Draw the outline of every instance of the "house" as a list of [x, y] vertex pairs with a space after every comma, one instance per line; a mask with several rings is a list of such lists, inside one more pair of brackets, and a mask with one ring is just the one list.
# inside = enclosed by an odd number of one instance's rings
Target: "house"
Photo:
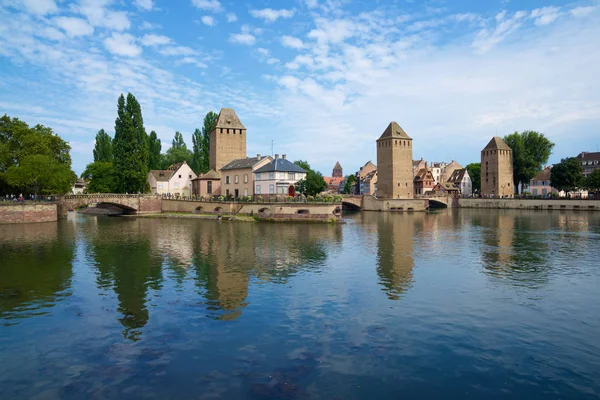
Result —
[[584, 171], [584, 175], [587, 177], [590, 174], [596, 169], [600, 168], [600, 152], [596, 152], [592, 153], [588, 152], [581, 152], [576, 158], [580, 161]]
[[434, 188], [435, 182], [432, 173], [427, 166], [427, 163], [425, 163], [425, 167], [417, 172], [413, 180], [414, 190], [414, 195], [422, 195]]
[[271, 156], [263, 157], [259, 154], [255, 157], [233, 160], [221, 168], [221, 183], [222, 195], [227, 196], [232, 196], [237, 199], [241, 197], [254, 196], [254, 185], [253, 172], [267, 164], [273, 160]]
[[433, 192], [433, 195], [446, 195], [457, 196], [459, 193], [459, 188], [452, 183], [447, 182], [445, 183], [436, 183], [431, 192]]
[[362, 189], [361, 188], [361, 182], [367, 175], [373, 171], [377, 170], [377, 166], [370, 161], [368, 161], [364, 166], [360, 167], [360, 169], [355, 175], [356, 177], [355, 190], [354, 194], [358, 194], [362, 195], [364, 194]]
[[192, 192], [192, 180], [198, 177], [185, 161], [182, 162], [172, 165], [166, 170], [150, 170], [147, 176], [147, 180], [152, 194], [166, 194], [186, 196], [190, 196]]
[[460, 193], [467, 196], [471, 196], [473, 192], [472, 185], [472, 180], [465, 167], [460, 169], [456, 169], [452, 174], [447, 181], [447, 183], [451, 183], [460, 189]]
[[422, 169], [426, 168], [426, 161], [422, 158], [419, 160], [413, 160], [413, 175], [415, 175]]
[[271, 160], [267, 163], [254, 171], [254, 184], [255, 188], [254, 193], [257, 196], [267, 196], [284, 195], [295, 196], [295, 183], [306, 177], [306, 170], [287, 160], [285, 153], [280, 159], [278, 154], [275, 154], [275, 159]]
[[378, 181], [377, 170], [373, 170], [364, 177], [361, 182], [361, 194], [367, 196], [371, 195], [372, 196], [376, 196], [377, 182]]
[[463, 168], [459, 163], [454, 160], [451, 161], [451, 162], [445, 165], [441, 172], [440, 181], [437, 183], [443, 183], [448, 181], [455, 171], [459, 169], [463, 169]]
[[192, 180], [192, 194], [197, 197], [202, 197], [217, 196], [221, 194], [220, 187], [221, 189], [221, 176], [218, 172], [212, 169], [205, 174], [201, 175], [196, 178]]
[[75, 194], [82, 194], [85, 192], [88, 182], [87, 182], [83, 179], [77, 179], [72, 188], [72, 193]]
[[336, 193], [340, 193], [344, 187], [345, 181], [343, 175], [343, 170], [338, 160], [335, 165], [333, 169], [332, 176], [323, 178], [328, 186], [328, 191]]
[[[534, 177], [530, 182], [530, 188], [529, 188], [531, 195], [536, 196], [546, 196], [551, 193], [560, 193], [556, 189], [551, 187], [550, 183], [551, 171], [551, 166], [547, 167], [541, 172]], [[564, 192], [563, 192], [561, 197], [564, 196]]]

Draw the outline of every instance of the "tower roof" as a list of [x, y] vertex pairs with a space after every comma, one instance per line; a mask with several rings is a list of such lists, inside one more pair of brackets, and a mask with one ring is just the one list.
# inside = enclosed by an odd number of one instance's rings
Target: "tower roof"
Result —
[[393, 121], [388, 125], [388, 126], [379, 139], [390, 138], [396, 138], [407, 139], [412, 140], [403, 129], [399, 126], [397, 122]]
[[335, 169], [333, 170], [337, 169], [341, 170], [342, 168], [339, 162], [340, 161], [337, 161], [333, 169]]
[[506, 144], [502, 138], [496, 136], [491, 139], [491, 140], [488, 144], [483, 150], [507, 150], [512, 151], [512, 149]]
[[222, 108], [219, 114], [217, 119], [216, 128], [227, 128], [242, 129], [246, 129], [239, 119], [235, 111], [231, 108]]

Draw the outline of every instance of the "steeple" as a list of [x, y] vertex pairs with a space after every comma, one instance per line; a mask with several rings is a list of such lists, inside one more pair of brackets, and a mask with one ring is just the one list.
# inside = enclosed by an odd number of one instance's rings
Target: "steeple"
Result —
[[343, 170], [339, 162], [340, 161], [337, 161], [333, 169], [332, 177], [343, 177]]

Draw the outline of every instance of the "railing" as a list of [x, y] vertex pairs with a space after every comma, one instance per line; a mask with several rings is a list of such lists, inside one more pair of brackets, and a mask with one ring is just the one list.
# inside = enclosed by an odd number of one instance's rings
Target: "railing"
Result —
[[230, 196], [185, 196], [162, 195], [162, 199], [167, 200], [185, 201], [208, 202], [246, 204], [273, 204], [282, 203], [319, 204], [341, 204], [344, 199], [340, 196], [309, 197], [299, 196], [292, 197], [290, 196], [276, 196], [276, 195], [264, 197], [258, 195], [235, 198]]
[[138, 198], [146, 195], [138, 194], [117, 194], [101, 193], [96, 194], [75, 194], [65, 195], [63, 199], [75, 199], [96, 198]]
[[56, 196], [41, 196], [41, 195], [33, 198], [29, 197], [23, 198], [12, 197], [8, 198], [4, 197], [0, 197], [0, 205], [24, 204], [45, 204], [52, 203], [56, 202]]

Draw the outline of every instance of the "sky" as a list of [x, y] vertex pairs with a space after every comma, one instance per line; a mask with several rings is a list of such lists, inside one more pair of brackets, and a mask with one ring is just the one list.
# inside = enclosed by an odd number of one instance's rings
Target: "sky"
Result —
[[431, 161], [457, 161], [463, 165], [479, 161], [481, 149], [494, 137], [525, 130], [541, 131], [556, 144], [550, 163], [586, 151], [596, 151], [600, 145], [600, 0], [567, 2], [554, 0], [280, 0], [276, 1], [178, 0], [0, 0], [0, 112], [30, 123], [47, 125], [72, 145], [73, 168], [79, 175], [93, 159], [94, 136], [101, 128], [113, 135], [118, 95], [131, 91], [141, 104], [146, 131], [156, 130], [165, 152], [177, 130], [182, 132], [189, 148], [193, 130], [201, 125], [206, 112], [233, 107], [247, 129], [248, 155], [287, 154], [289, 160], [303, 159], [328, 176], [337, 160], [348, 175], [370, 160], [376, 163], [376, 140], [392, 120], [398, 122], [413, 139], [413, 158]]

